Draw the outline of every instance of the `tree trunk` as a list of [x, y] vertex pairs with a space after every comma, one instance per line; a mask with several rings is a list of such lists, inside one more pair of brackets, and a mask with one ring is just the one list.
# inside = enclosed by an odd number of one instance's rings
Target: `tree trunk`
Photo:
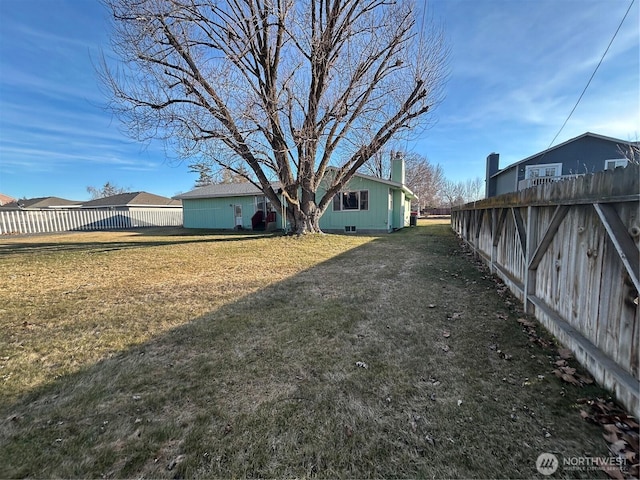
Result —
[[302, 205], [291, 205], [287, 212], [291, 226], [292, 232], [298, 235], [302, 235], [312, 233], [322, 233], [322, 232], [319, 226], [319, 222], [322, 212], [318, 208], [315, 201], [308, 201], [300, 203]]

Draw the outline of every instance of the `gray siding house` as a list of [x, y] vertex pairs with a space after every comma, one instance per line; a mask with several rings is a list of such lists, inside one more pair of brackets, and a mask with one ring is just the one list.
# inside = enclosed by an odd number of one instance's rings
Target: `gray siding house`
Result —
[[486, 194], [487, 198], [573, 177], [626, 166], [629, 161], [628, 157], [635, 152], [635, 161], [639, 161], [638, 152], [639, 142], [630, 142], [588, 132], [501, 169], [499, 169], [499, 154], [493, 153], [487, 157], [486, 174]]

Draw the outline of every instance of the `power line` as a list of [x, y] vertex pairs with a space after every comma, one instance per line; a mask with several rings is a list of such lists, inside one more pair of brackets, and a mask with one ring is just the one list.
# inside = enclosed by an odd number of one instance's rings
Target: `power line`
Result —
[[584, 95], [595, 75], [597, 71], [604, 59], [623, 24], [635, 1], [636, 0], [632, 0], [626, 12], [603, 54], [593, 72], [587, 83], [574, 106], [568, 116], [555, 136], [547, 148], [547, 150], [551, 147], [573, 114]]

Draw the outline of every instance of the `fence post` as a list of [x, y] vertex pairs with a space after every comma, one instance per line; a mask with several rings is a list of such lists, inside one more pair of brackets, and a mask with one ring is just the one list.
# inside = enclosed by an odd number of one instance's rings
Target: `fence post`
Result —
[[525, 235], [526, 248], [525, 255], [525, 265], [526, 269], [524, 281], [524, 309], [526, 313], [534, 314], [534, 305], [530, 302], [530, 297], [535, 295], [536, 280], [537, 270], [531, 268], [531, 261], [537, 246], [538, 212], [538, 207], [532, 206], [527, 206], [527, 223]]

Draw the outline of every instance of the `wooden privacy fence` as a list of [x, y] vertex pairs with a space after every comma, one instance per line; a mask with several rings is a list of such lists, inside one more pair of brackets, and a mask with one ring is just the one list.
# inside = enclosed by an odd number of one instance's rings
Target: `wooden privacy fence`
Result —
[[640, 165], [632, 164], [627, 167], [548, 184], [456, 207], [452, 213], [452, 227], [506, 284], [523, 303], [527, 312], [533, 314], [559, 341], [572, 350], [577, 360], [586, 367], [598, 382], [615, 393], [618, 399], [636, 415], [640, 415], [639, 346], [639, 317], [638, 294], [640, 290]]
[[128, 210], [107, 208], [99, 209], [63, 209], [0, 211], [0, 234], [13, 234], [46, 233], [82, 230], [105, 230], [134, 228], [158, 226], [182, 226], [183, 222], [182, 208], [137, 208]]

